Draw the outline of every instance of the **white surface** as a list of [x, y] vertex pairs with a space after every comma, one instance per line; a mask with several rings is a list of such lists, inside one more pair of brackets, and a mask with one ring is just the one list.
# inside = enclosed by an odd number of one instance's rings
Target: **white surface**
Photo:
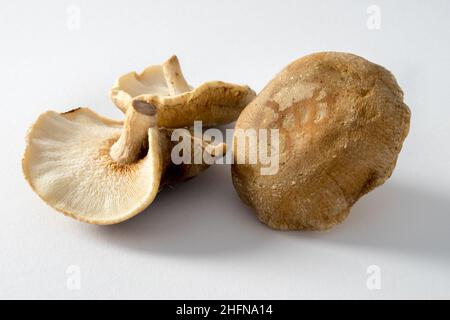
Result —
[[[144, 1], [75, 1], [2, 1], [0, 5], [0, 79], [2, 116], [1, 127], [1, 150], [0, 298], [365, 298], [450, 298], [450, 92], [448, 75], [450, 71], [450, 1], [328, 1]], [[357, 203], [345, 223], [326, 233], [296, 232], [276, 232], [259, 223], [249, 208], [241, 203], [232, 187], [229, 166], [216, 166], [201, 176], [175, 189], [164, 191], [145, 212], [128, 222], [110, 227], [98, 227], [76, 222], [47, 207], [31, 190], [22, 178], [20, 163], [27, 127], [46, 109], [64, 111], [83, 104], [106, 116], [120, 118], [121, 114], [110, 102], [107, 93], [115, 78], [125, 72], [161, 62], [174, 52], [179, 56], [187, 79], [194, 85], [213, 79], [248, 84], [258, 91], [283, 67], [291, 61], [308, 53], [323, 50], [347, 51], [361, 55], [392, 70], [403, 88], [412, 111], [411, 129], [393, 176], [388, 183], [366, 196]], [[368, 30], [366, 8], [375, 3], [381, 10], [381, 30]], [[366, 268], [377, 264], [381, 270], [381, 290], [368, 290]], [[81, 290], [68, 290], [66, 272], [69, 265], [79, 266], [81, 273]], [[80, 29], [71, 31], [67, 24], [71, 4], [80, 7]]]

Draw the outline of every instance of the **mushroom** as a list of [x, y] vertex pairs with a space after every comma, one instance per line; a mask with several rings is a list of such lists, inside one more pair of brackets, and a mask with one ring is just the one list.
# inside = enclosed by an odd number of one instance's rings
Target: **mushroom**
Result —
[[[278, 148], [272, 148], [277, 141], [269, 141], [272, 150], [278, 150], [279, 164], [277, 171], [266, 175], [261, 174], [262, 163], [236, 163], [231, 166], [233, 183], [241, 199], [253, 208], [261, 221], [274, 229], [293, 230], [303, 229], [320, 230], [328, 229], [343, 221], [348, 215], [351, 207], [360, 197], [383, 183], [391, 176], [404, 140], [409, 132], [410, 110], [403, 100], [403, 93], [392, 74], [384, 68], [352, 54], [333, 52], [324, 52], [306, 56], [291, 63], [276, 76], [243, 111], [236, 123], [236, 129], [246, 130], [275, 129], [279, 132]], [[238, 136], [236, 130], [233, 142], [234, 160], [256, 151], [236, 149]]]
[[[170, 160], [170, 153], [173, 143], [170, 139], [170, 131], [156, 126], [156, 108], [145, 102], [133, 100], [127, 110], [124, 122], [107, 119], [86, 108], [78, 108], [62, 114], [52, 111], [46, 112], [39, 116], [27, 135], [26, 148], [22, 162], [24, 176], [32, 188], [47, 204], [66, 215], [85, 222], [103, 225], [119, 223], [134, 216], [151, 204], [161, 186], [165, 184], [164, 180], [172, 181], [190, 178], [206, 168], [205, 164], [182, 166], [176, 170]], [[213, 156], [220, 156], [223, 151], [223, 144], [208, 149]]]
[[202, 121], [204, 126], [212, 126], [223, 125], [235, 121], [244, 107], [255, 97], [255, 92], [248, 87], [219, 81], [206, 82], [195, 88], [191, 87], [186, 81], [183, 76], [177, 56], [173, 56], [161, 65], [148, 66], [142, 73], [131, 72], [118, 78], [110, 91], [110, 96], [115, 105], [125, 113], [132, 99], [145, 101], [155, 106], [158, 111], [158, 126], [172, 128], [191, 126], [195, 120]]

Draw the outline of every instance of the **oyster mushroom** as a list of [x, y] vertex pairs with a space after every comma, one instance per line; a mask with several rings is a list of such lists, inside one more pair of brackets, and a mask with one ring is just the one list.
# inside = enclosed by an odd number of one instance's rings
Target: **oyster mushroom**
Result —
[[[143, 210], [151, 204], [164, 181], [167, 171], [171, 174], [170, 181], [188, 179], [207, 167], [203, 164], [189, 165], [187, 169], [180, 165], [181, 169], [174, 170], [170, 160], [170, 152], [171, 148], [170, 133], [167, 129], [159, 129], [156, 125], [156, 110], [153, 106], [141, 101], [133, 101], [127, 109], [125, 122], [107, 119], [86, 108], [80, 108], [62, 114], [52, 111], [44, 112], [37, 120], [28, 133], [25, 153], [22, 162], [24, 176], [34, 191], [50, 206], [67, 215], [85, 222], [104, 225], [117, 223], [129, 219]], [[216, 156], [220, 156], [223, 145], [208, 149]]]
[[158, 126], [173, 128], [191, 126], [195, 120], [202, 121], [204, 126], [210, 126], [223, 125], [235, 121], [244, 107], [255, 97], [255, 92], [248, 87], [217, 81], [207, 82], [195, 88], [191, 87], [184, 78], [177, 57], [173, 56], [161, 65], [148, 66], [142, 73], [131, 72], [118, 78], [110, 91], [110, 96], [115, 105], [124, 113], [132, 99], [145, 101], [155, 106], [158, 111]]
[[[277, 129], [279, 133], [279, 170], [271, 175], [261, 175], [262, 164], [233, 164], [232, 169], [233, 183], [242, 200], [253, 208], [262, 222], [276, 229], [304, 229], [321, 230], [328, 229], [341, 222], [346, 218], [352, 205], [362, 196], [383, 183], [391, 176], [404, 140], [408, 133], [410, 120], [410, 110], [403, 100], [403, 93], [392, 74], [382, 67], [355, 55], [335, 52], [324, 52], [310, 55], [295, 61], [282, 70], [243, 111], [236, 123], [236, 129]], [[244, 156], [253, 151], [234, 149], [235, 162], [240, 152]], [[234, 135], [234, 148], [238, 137]]]

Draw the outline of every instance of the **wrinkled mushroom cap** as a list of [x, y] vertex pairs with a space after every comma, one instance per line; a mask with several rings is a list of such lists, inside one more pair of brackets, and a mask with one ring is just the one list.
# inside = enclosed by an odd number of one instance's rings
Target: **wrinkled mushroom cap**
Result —
[[274, 175], [260, 175], [261, 164], [236, 164], [232, 166], [233, 183], [241, 198], [253, 208], [261, 221], [276, 229], [303, 229], [324, 230], [342, 222], [348, 214], [351, 206], [363, 195], [383, 183], [392, 173], [404, 140], [409, 130], [410, 110], [403, 102], [403, 94], [392, 74], [382, 67], [352, 54], [328, 52], [310, 55], [295, 61], [281, 71], [243, 111], [236, 124], [236, 129], [278, 129], [280, 138], [279, 155], [279, 171]]
[[[202, 121], [204, 126], [223, 125], [235, 121], [244, 107], [255, 97], [255, 92], [246, 86], [216, 81], [206, 82], [195, 88], [186, 83], [180, 70], [177, 58], [174, 56], [161, 65], [148, 66], [142, 73], [131, 72], [118, 78], [110, 91], [110, 96], [113, 102], [121, 111], [126, 112], [128, 105], [132, 99], [145, 101], [155, 106], [158, 110], [158, 126], [173, 128], [191, 126], [195, 120]], [[176, 66], [172, 72], [175, 79], [169, 78], [164, 69], [165, 65]], [[171, 90], [174, 81], [181, 83], [181, 90]]]
[[36, 193], [48, 204], [59, 211], [79, 220], [96, 224], [114, 224], [125, 220], [135, 215], [147, 207], [154, 199], [159, 188], [162, 168], [157, 128], [148, 129], [148, 153], [135, 163], [129, 164], [121, 164], [113, 162], [109, 154], [110, 147], [119, 138], [124, 123], [104, 118], [86, 108], [79, 108], [63, 114], [51, 111], [41, 114], [28, 133], [25, 152], [22, 163], [25, 178]]

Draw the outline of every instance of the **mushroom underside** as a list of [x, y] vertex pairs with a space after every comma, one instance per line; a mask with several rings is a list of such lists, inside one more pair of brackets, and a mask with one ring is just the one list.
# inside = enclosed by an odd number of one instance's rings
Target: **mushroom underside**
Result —
[[161, 176], [161, 161], [157, 129], [148, 129], [148, 152], [134, 164], [120, 164], [112, 161], [109, 152], [110, 148], [119, 137], [122, 130], [122, 123], [104, 118], [84, 107], [64, 114], [49, 111], [41, 115], [30, 130], [27, 139], [27, 146], [23, 160], [23, 171], [27, 180], [36, 193], [48, 204], [59, 211], [82, 221], [99, 224], [113, 224], [127, 219], [140, 212], [152, 202], [158, 190]]
[[223, 125], [235, 121], [244, 107], [255, 97], [255, 92], [248, 87], [219, 81], [206, 82], [195, 88], [189, 85], [184, 78], [177, 57], [173, 56], [162, 64], [148, 67], [141, 73], [131, 72], [118, 78], [110, 91], [110, 97], [116, 106], [125, 113], [132, 100], [142, 100], [154, 105], [158, 110], [158, 125], [163, 127], [174, 128], [188, 126], [192, 126], [194, 121], [202, 121], [204, 126]]

